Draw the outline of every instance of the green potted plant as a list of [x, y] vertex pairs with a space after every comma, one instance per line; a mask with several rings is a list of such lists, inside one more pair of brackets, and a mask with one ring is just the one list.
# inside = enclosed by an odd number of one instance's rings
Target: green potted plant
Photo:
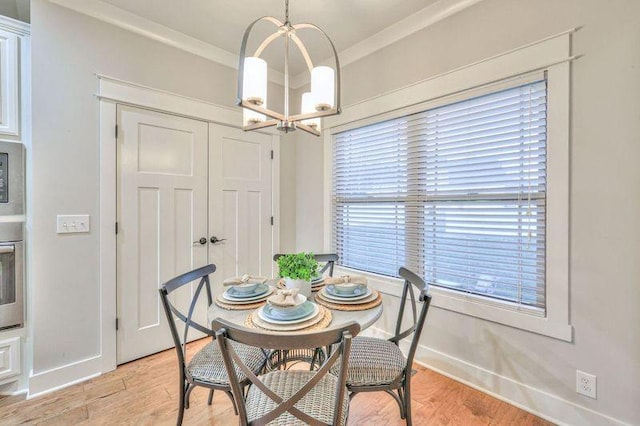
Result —
[[303, 253], [287, 254], [280, 256], [277, 261], [279, 269], [279, 276], [284, 279], [287, 289], [298, 288], [300, 293], [307, 297], [311, 297], [311, 281], [312, 277], [316, 276], [318, 264], [314, 257], [313, 253]]

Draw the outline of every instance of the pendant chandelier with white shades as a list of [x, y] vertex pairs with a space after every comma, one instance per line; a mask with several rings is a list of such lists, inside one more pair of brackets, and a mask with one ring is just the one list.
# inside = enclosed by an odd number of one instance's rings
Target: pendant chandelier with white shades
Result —
[[[298, 128], [319, 137], [321, 129], [321, 117], [340, 114], [340, 69], [338, 55], [332, 42], [324, 31], [313, 24], [305, 23], [292, 25], [289, 20], [289, 1], [285, 0], [285, 23], [271, 16], [261, 17], [250, 24], [246, 30], [241, 45], [239, 61], [237, 105], [243, 107], [243, 129], [247, 131], [275, 126], [278, 130], [288, 133]], [[266, 48], [279, 37], [284, 37], [284, 112], [282, 113], [269, 109], [267, 99], [267, 62], [260, 57]], [[292, 115], [290, 111], [289, 98], [290, 85], [289, 58], [290, 43], [294, 43], [303, 56], [311, 78], [311, 91], [302, 94], [300, 113]], [[319, 31], [328, 41], [334, 54], [335, 68], [328, 66], [314, 66], [308, 51], [298, 36], [298, 31], [307, 29]], [[275, 25], [276, 31], [262, 41], [252, 56], [247, 56], [247, 43], [254, 25], [261, 21], [266, 21]]]

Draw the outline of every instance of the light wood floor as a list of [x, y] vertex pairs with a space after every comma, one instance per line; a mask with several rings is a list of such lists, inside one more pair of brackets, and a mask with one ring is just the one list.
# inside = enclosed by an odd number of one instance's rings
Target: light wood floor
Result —
[[[49, 425], [120, 425], [124, 424], [147, 425], [175, 425], [178, 402], [178, 376], [175, 350], [171, 349], [121, 366], [114, 371], [92, 380], [28, 401], [22, 396], [0, 397], [0, 425], [28, 424]], [[535, 416], [420, 366], [415, 366], [418, 372], [412, 379], [413, 418], [416, 425], [548, 425], [549, 423]], [[405, 425], [404, 421], [400, 420], [397, 406], [390, 396], [379, 393], [357, 395], [350, 405], [349, 425]], [[196, 387], [191, 396], [191, 408], [185, 411], [184, 425], [233, 425], [238, 423], [228, 396], [216, 391], [212, 407], [207, 405], [208, 390]], [[189, 351], [196, 351], [209, 340], [204, 339], [190, 344]]]

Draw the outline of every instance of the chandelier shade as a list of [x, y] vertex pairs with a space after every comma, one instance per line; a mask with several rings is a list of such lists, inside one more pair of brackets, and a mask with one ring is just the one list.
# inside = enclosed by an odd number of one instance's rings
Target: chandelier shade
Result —
[[[340, 68], [338, 56], [334, 45], [325, 32], [313, 24], [305, 23], [292, 25], [289, 21], [288, 12], [288, 0], [285, 0], [285, 23], [273, 17], [267, 16], [258, 19], [251, 23], [246, 30], [242, 41], [239, 58], [237, 105], [243, 107], [243, 130], [250, 131], [275, 126], [279, 131], [288, 132], [300, 129], [319, 137], [322, 117], [340, 114]], [[268, 64], [260, 56], [271, 43], [280, 37], [284, 37], [284, 112], [278, 112], [268, 107], [267, 98]], [[290, 88], [289, 55], [291, 43], [299, 50], [307, 66], [311, 83], [311, 91], [302, 95], [300, 113], [291, 115], [289, 101]], [[322, 34], [333, 51], [334, 67], [324, 65], [315, 67], [307, 49], [298, 34], [307, 30], [316, 31]], [[275, 31], [263, 40], [252, 55], [247, 55], [247, 46], [253, 27], [260, 22], [266, 22], [275, 26]]]
[[[316, 112], [316, 102], [313, 97], [312, 92], [306, 92], [302, 94], [301, 103], [301, 114], [310, 114]], [[321, 118], [314, 118], [310, 119], [302, 120], [301, 123], [313, 129], [318, 132], [322, 131], [321, 130]]]
[[327, 66], [319, 66], [311, 69], [311, 92], [314, 98], [314, 107], [316, 111], [323, 111], [328, 110], [334, 107], [334, 90], [335, 92], [334, 84], [335, 74], [333, 69]]
[[266, 108], [267, 86], [267, 63], [263, 59], [254, 57], [248, 57], [245, 61], [245, 68], [243, 78], [243, 94], [246, 101], [259, 106]]

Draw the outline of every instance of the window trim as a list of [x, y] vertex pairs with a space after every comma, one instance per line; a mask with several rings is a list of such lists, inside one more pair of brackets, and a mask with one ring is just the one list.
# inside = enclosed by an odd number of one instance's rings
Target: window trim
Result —
[[[503, 85], [514, 85], [515, 81], [530, 79], [532, 74], [547, 73], [547, 151], [548, 159], [546, 277], [547, 294], [546, 315], [542, 317], [506, 308], [504, 303], [476, 295], [461, 293], [433, 286], [429, 289], [433, 297], [432, 305], [437, 307], [567, 341], [572, 341], [573, 330], [569, 320], [569, 165], [570, 71], [570, 31], [488, 59], [346, 107], [342, 115], [325, 119], [324, 146], [324, 249], [331, 250], [332, 210], [332, 152], [334, 133], [410, 114], [453, 102], [458, 98], [468, 98], [499, 89]], [[374, 287], [386, 293], [400, 297], [400, 280], [365, 272]], [[341, 267], [337, 271], [361, 274], [363, 272]]]

